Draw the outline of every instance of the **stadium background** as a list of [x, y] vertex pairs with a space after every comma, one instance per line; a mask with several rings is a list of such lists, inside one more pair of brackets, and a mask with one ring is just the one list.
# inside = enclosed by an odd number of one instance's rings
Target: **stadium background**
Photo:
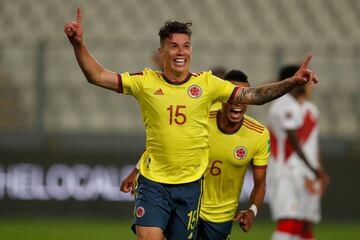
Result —
[[[144, 132], [138, 107], [134, 99], [91, 86], [84, 78], [77, 64], [70, 45], [63, 31], [63, 26], [67, 21], [75, 19], [77, 6], [82, 8], [86, 42], [94, 56], [106, 67], [115, 71], [137, 71], [147, 67], [155, 67], [151, 61], [151, 55], [158, 46], [157, 31], [167, 19], [193, 20], [193, 61], [191, 70], [195, 72], [221, 66], [227, 69], [237, 68], [246, 72], [253, 86], [272, 81], [276, 78], [278, 68], [283, 64], [301, 61], [309, 52], [313, 53], [311, 67], [317, 74], [321, 82], [315, 89], [313, 99], [321, 111], [321, 150], [325, 165], [331, 176], [331, 186], [323, 201], [323, 232], [318, 239], [335, 239], [331, 226], [341, 223], [343, 228], [352, 227], [355, 234], [342, 239], [360, 239], [360, 194], [357, 175], [360, 164], [360, 110], [359, 106], [360, 74], [360, 1], [356, 0], [240, 0], [181, 0], [177, 1], [167, 0], [101, 0], [64, 1], [46, 0], [0, 0], [0, 231], [0, 239], [20, 239], [20, 231], [26, 234], [24, 239], [62, 239], [57, 227], [71, 219], [70, 224], [75, 229], [71, 235], [81, 234], [81, 227], [96, 229], [106, 225], [104, 231], [115, 235], [98, 235], [104, 239], [132, 239], [115, 230], [120, 226], [124, 226], [124, 234], [128, 234], [132, 211], [131, 196], [118, 193], [118, 184], [144, 149]], [[253, 228], [268, 239], [272, 228], [267, 204], [261, 210], [258, 228]], [[249, 114], [266, 124], [268, 105], [258, 107], [250, 107]], [[36, 232], [51, 234], [47, 237], [39, 238]], [[33, 222], [37, 227], [31, 227]]]

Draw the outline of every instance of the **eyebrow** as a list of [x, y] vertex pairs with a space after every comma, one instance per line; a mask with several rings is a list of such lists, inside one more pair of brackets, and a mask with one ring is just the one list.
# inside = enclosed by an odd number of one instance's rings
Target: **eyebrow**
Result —
[[[169, 41], [169, 45], [170, 44], [180, 45], [178, 43], [171, 41]], [[192, 44], [190, 43], [192, 42], [188, 41], [184, 43], [184, 45], [187, 44]]]

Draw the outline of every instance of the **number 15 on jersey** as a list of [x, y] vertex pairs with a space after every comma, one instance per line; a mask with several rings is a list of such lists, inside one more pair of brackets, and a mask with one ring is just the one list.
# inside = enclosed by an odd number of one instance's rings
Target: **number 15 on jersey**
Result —
[[185, 114], [183, 112], [186, 107], [187, 106], [182, 105], [178, 105], [174, 106], [175, 105], [170, 105], [167, 109], [168, 112], [169, 110], [169, 124], [171, 125], [175, 124], [177, 125], [181, 125], [185, 124], [187, 119]]

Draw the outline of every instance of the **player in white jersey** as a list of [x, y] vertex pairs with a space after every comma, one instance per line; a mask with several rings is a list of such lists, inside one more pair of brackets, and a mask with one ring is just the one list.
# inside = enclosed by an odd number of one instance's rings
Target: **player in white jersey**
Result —
[[[269, 127], [271, 138], [271, 158], [268, 178], [269, 182], [268, 187], [270, 199], [270, 205], [273, 219], [277, 222], [277, 226], [272, 238], [273, 240], [314, 239], [313, 224], [320, 222], [320, 198], [324, 191], [328, 181], [328, 177], [324, 172], [320, 163], [319, 154], [318, 138], [319, 132], [318, 126], [319, 112], [315, 105], [305, 100], [311, 95], [312, 88], [310, 84], [291, 92], [278, 99], [271, 105], [269, 113]], [[287, 66], [282, 69], [280, 76], [282, 77], [297, 71], [298, 66]]]

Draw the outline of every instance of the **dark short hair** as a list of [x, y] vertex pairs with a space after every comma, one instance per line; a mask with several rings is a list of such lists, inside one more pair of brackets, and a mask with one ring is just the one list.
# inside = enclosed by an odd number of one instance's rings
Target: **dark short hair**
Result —
[[292, 77], [295, 73], [299, 70], [300, 66], [295, 64], [291, 64], [293, 65], [286, 65], [281, 68], [279, 72], [279, 80], [284, 80], [284, 79]]
[[187, 34], [191, 38], [192, 32], [190, 28], [192, 26], [192, 22], [185, 22], [185, 23], [172, 20], [168, 20], [170, 21], [166, 21], [163, 27], [159, 30], [160, 42], [161, 46], [163, 44], [165, 40], [171, 36], [171, 34], [176, 33], [180, 33]]
[[234, 81], [238, 82], [247, 83], [249, 84], [247, 75], [240, 70], [231, 70], [225, 75], [224, 79], [230, 81]]

